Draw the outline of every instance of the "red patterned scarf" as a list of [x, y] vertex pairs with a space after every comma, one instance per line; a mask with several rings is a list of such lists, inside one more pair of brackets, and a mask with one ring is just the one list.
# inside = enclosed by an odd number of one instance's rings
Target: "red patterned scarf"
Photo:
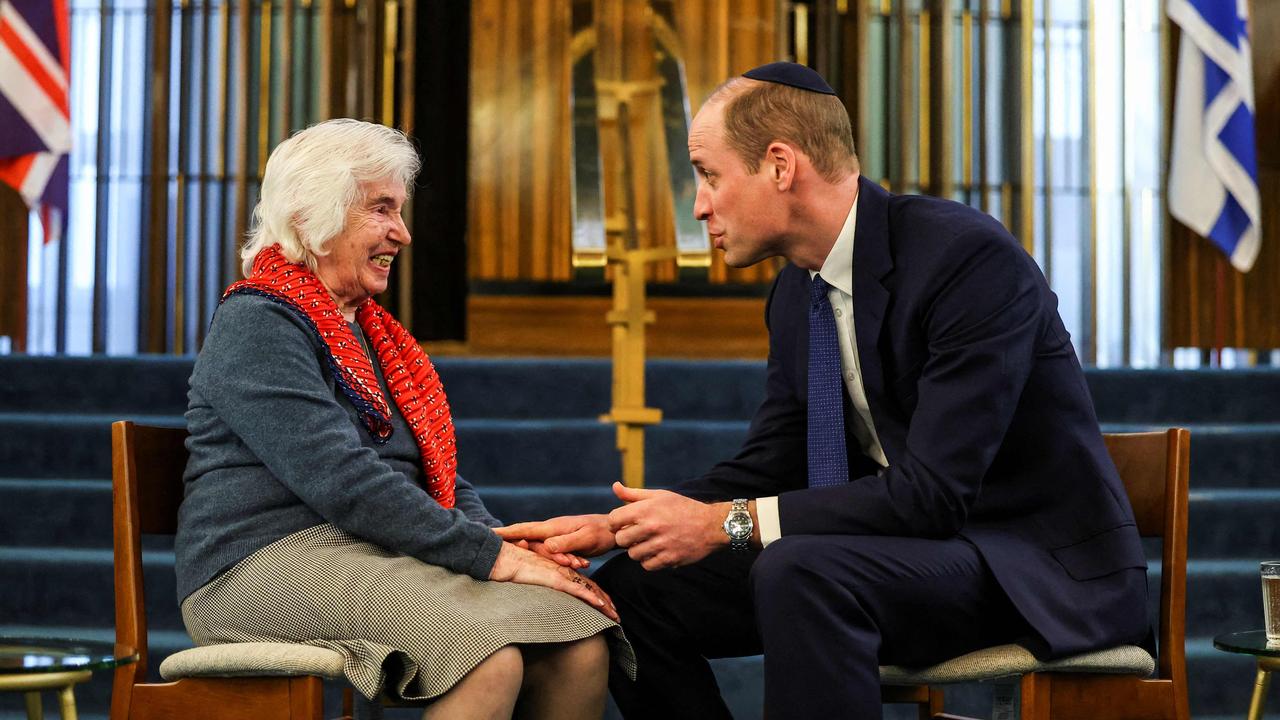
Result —
[[[339, 310], [335, 300], [306, 265], [288, 262], [276, 246], [259, 251], [249, 277], [228, 287], [221, 300], [238, 293], [258, 294], [280, 303], [307, 321], [328, 350], [328, 357], [336, 382], [357, 410], [362, 422], [378, 443], [385, 443], [392, 435], [391, 412], [368, 357]], [[394, 400], [412, 432], [420, 450], [427, 492], [444, 507], [453, 508], [457, 461], [454, 428], [443, 386], [428, 356], [409, 333], [371, 298], [359, 306], [355, 317], [378, 357], [382, 372]]]

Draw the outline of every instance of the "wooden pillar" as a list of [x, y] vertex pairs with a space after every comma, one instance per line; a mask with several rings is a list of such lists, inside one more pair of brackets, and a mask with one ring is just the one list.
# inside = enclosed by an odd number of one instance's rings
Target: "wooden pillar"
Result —
[[6, 185], [0, 184], [0, 336], [10, 336], [12, 343], [11, 349], [16, 352], [25, 352], [27, 332], [27, 287], [28, 209], [17, 191]]

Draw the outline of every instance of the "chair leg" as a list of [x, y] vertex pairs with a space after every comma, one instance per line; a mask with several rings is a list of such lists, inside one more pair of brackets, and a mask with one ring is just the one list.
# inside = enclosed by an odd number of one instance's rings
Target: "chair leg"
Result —
[[1050, 720], [1051, 714], [1050, 702], [1051, 676], [1046, 674], [1030, 673], [1022, 677], [1020, 685], [1020, 720]]
[[353, 692], [353, 688], [349, 686], [343, 688], [342, 699], [342, 710], [344, 718], [348, 720], [354, 717]]
[[323, 695], [322, 680], [316, 676], [290, 677], [289, 682], [290, 720], [321, 720], [323, 716]]
[[62, 720], [78, 720], [77, 710], [74, 695], [74, 684], [70, 684], [59, 690], [59, 696], [61, 715]]
[[944, 704], [944, 693], [941, 689], [931, 686], [928, 689], [928, 699], [927, 704], [922, 704], [917, 706], [919, 720], [932, 720], [937, 717], [943, 712]]
[[28, 720], [43, 720], [43, 715], [42, 698], [39, 690], [24, 693], [25, 705]]

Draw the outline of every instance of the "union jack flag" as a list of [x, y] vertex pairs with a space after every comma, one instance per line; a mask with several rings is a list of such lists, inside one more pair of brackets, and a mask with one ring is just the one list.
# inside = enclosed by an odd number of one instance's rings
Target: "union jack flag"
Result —
[[71, 146], [69, 100], [70, 32], [67, 0], [0, 0], [0, 180], [16, 189], [30, 208], [38, 210], [45, 232], [45, 242], [59, 238], [68, 200], [68, 156]]

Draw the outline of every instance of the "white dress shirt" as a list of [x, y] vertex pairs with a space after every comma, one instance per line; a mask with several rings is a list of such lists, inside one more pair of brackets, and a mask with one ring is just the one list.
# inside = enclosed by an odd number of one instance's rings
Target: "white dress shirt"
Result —
[[[864, 454], [882, 466], [887, 466], [888, 462], [877, 436], [862, 381], [854, 324], [853, 301], [853, 253], [857, 206], [856, 198], [836, 240], [820, 271], [810, 271], [810, 277], [820, 274], [830, 287], [828, 297], [834, 313], [841, 356], [842, 377], [858, 418], [849, 418], [853, 423], [852, 431]], [[762, 543], [766, 546], [781, 536], [781, 531], [776, 496], [757, 498], [756, 509]]]

